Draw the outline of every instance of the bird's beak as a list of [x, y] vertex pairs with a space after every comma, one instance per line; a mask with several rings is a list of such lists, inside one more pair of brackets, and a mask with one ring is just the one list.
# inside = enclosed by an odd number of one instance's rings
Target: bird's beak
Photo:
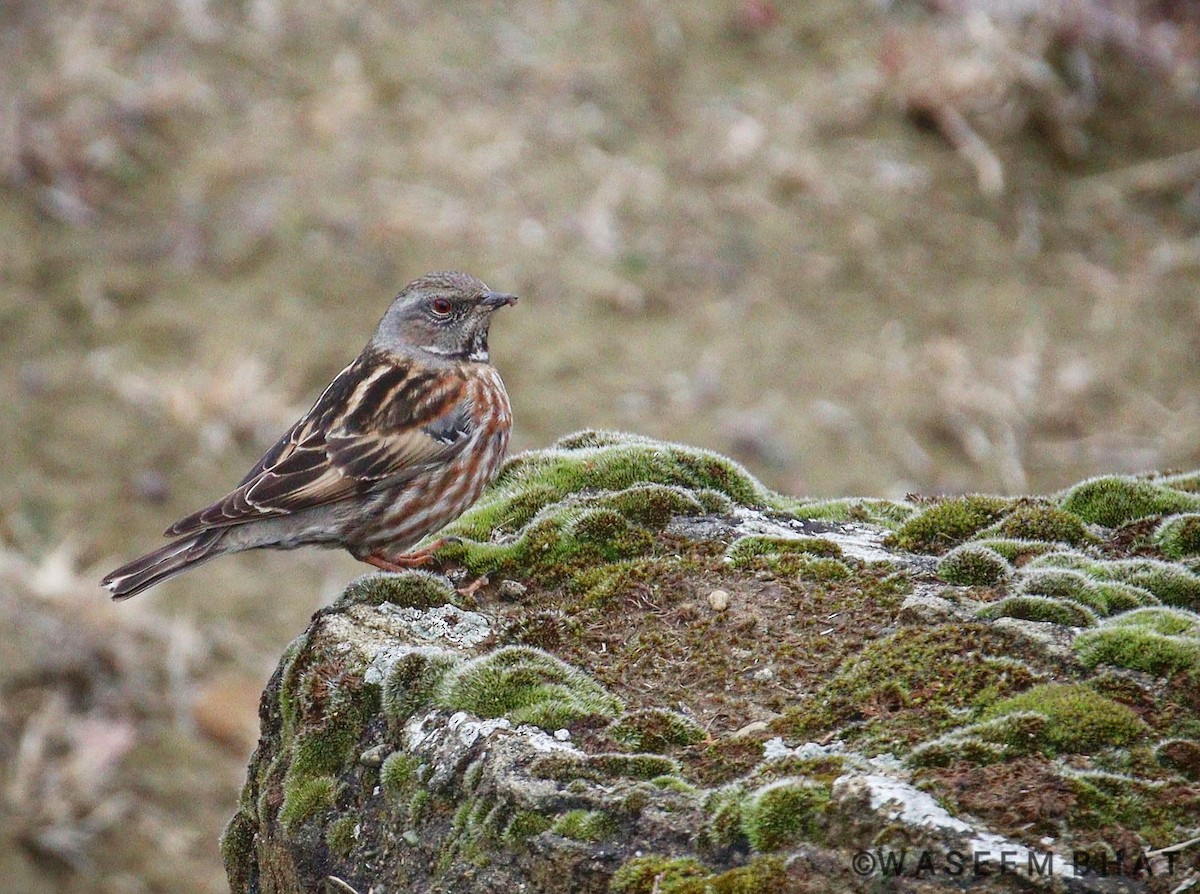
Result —
[[484, 306], [493, 310], [503, 306], [513, 305], [518, 301], [518, 297], [514, 295], [499, 293], [489, 290], [483, 294], [480, 303]]

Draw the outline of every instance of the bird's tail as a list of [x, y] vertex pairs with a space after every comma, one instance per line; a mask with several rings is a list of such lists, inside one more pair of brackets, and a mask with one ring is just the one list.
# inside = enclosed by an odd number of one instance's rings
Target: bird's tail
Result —
[[226, 529], [210, 529], [174, 541], [111, 572], [101, 581], [101, 585], [111, 591], [113, 600], [122, 600], [132, 597], [143, 590], [169, 579], [193, 566], [227, 552], [222, 545]]

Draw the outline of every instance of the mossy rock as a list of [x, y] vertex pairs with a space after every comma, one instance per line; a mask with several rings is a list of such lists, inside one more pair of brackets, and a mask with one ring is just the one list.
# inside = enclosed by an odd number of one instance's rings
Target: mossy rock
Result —
[[1112, 528], [1145, 518], [1184, 512], [1200, 509], [1200, 496], [1137, 478], [1117, 476], [1104, 476], [1083, 482], [1068, 490], [1061, 501], [1061, 508], [1086, 522]]
[[1163, 676], [1187, 670], [1196, 671], [1200, 680], [1200, 614], [1163, 607], [1149, 607], [1130, 611], [1106, 621], [1097, 628], [1085, 632], [1075, 639], [1073, 646], [1081, 661], [1088, 667], [1106, 664]]
[[[1183, 562], [1149, 558], [1151, 522], [1093, 539], [1094, 525], [1038, 497], [803, 503], [772, 495], [733, 466], [676, 445], [590, 432], [551, 450], [516, 457], [464, 522], [463, 542], [439, 549], [431, 574], [371, 575], [357, 582], [289, 647], [262, 700], [263, 732], [238, 809], [221, 844], [235, 892], [316, 890], [331, 875], [359, 890], [552, 890], [748, 894], [752, 891], [871, 890], [879, 880], [851, 877], [848, 857], [887, 839], [922, 843], [929, 834], [877, 801], [875, 784], [928, 797], [974, 832], [1018, 843], [1049, 832], [1072, 846], [1089, 833], [1161, 846], [1191, 834], [1200, 721], [1194, 703], [1198, 576]], [[1038, 799], [1018, 787], [1030, 779], [1055, 791], [1054, 827], [1028, 812]], [[520, 599], [465, 585], [496, 569], [521, 585]], [[995, 621], [1008, 615], [1088, 628], [1082, 632]], [[738, 595], [727, 611], [712, 611], [705, 597], [717, 588]], [[464, 617], [488, 638], [455, 636]], [[471, 602], [472, 613], [446, 614], [454, 600]], [[908, 767], [894, 772], [879, 754], [892, 753]], [[962, 618], [982, 601], [979, 620]]]
[[1000, 583], [1010, 578], [1012, 574], [1012, 568], [1008, 561], [998, 552], [987, 547], [972, 543], [967, 543], [954, 548], [939, 561], [937, 569], [938, 577], [950, 584], [961, 586], [988, 586]]
[[1141, 740], [1149, 731], [1145, 723], [1129, 708], [1081, 684], [1049, 683], [1040, 685], [993, 705], [984, 712], [984, 719], [998, 718], [1018, 712], [1027, 712], [1044, 715], [1048, 721], [1042, 732], [1042, 739], [1048, 751], [1057, 754], [1093, 752], [1100, 748], [1127, 745]]
[[979, 495], [968, 495], [942, 498], [903, 523], [891, 538], [891, 544], [898, 548], [912, 552], [940, 554], [969, 539], [980, 531], [996, 522], [1010, 506], [1010, 501], [1005, 498]]
[[438, 705], [453, 711], [466, 711], [484, 718], [504, 717], [516, 724], [528, 723], [552, 732], [580, 720], [597, 717], [615, 718], [622, 711], [623, 703], [586, 674], [544, 651], [529, 646], [508, 646], [456, 666], [442, 680], [436, 696]]

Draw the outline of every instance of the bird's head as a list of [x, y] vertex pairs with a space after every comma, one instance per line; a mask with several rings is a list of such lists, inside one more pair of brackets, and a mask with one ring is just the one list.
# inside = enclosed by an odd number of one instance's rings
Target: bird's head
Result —
[[498, 308], [516, 303], [517, 296], [494, 292], [472, 275], [456, 272], [435, 272], [413, 281], [396, 297], [381, 321], [371, 343], [372, 347], [403, 355], [424, 354], [443, 359], [488, 362], [488, 333], [492, 313]]

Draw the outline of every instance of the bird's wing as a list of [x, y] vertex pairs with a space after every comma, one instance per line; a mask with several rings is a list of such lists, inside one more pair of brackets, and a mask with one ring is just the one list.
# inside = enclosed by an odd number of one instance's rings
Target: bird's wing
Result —
[[357, 360], [340, 373], [312, 407], [257, 463], [234, 491], [212, 505], [177, 522], [166, 531], [166, 536], [186, 535], [200, 530], [243, 523], [258, 518], [285, 515], [400, 483], [450, 459], [467, 444], [473, 431], [472, 402], [466, 376], [456, 368], [429, 369], [375, 355]]

